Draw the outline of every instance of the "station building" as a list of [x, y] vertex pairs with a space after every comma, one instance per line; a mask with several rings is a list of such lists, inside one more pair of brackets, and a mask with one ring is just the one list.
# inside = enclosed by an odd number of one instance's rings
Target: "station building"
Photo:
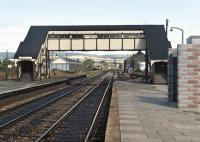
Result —
[[56, 70], [68, 72], [77, 72], [84, 71], [85, 69], [84, 65], [79, 60], [75, 60], [66, 58], [57, 57], [53, 59], [51, 59], [50, 70]]

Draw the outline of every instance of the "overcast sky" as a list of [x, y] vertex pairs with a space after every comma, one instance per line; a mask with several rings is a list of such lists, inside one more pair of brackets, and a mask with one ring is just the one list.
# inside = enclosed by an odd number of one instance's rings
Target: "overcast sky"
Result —
[[[191, 35], [200, 35], [200, 15], [199, 17], [200, 0], [0, 0], [0, 52], [8, 50], [16, 52], [20, 41], [23, 41], [31, 25], [94, 25], [111, 24], [116, 25], [125, 24], [164, 24], [167, 17], [169, 20], [169, 26], [176, 26], [184, 29], [185, 33], [185, 39]], [[177, 31], [169, 32], [169, 39], [175, 49], [177, 43], [181, 43], [181, 35], [180, 31], [175, 30]]]

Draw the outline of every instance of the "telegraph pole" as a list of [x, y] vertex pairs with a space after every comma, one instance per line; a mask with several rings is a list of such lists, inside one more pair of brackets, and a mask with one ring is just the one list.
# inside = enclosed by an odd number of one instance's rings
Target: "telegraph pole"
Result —
[[169, 21], [170, 20], [166, 19], [166, 36], [168, 36], [168, 27]]

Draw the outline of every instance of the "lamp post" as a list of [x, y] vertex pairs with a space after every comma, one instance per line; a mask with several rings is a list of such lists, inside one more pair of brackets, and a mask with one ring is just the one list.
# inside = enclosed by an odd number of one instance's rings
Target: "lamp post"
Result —
[[180, 28], [176, 27], [171, 27], [171, 30], [169, 31], [173, 31], [173, 29], [177, 29], [181, 31], [182, 35], [182, 44], [184, 44], [184, 30]]

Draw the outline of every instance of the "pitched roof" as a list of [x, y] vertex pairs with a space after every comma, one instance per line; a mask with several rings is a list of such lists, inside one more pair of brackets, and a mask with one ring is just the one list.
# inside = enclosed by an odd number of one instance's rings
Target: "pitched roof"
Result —
[[85, 25], [81, 26], [31, 26], [23, 42], [20, 43], [17, 51], [15, 55], [15, 58], [19, 58], [19, 56], [30, 56], [36, 60], [38, 56], [42, 45], [45, 41], [48, 31], [110, 31], [131, 30], [144, 30], [145, 35], [147, 40], [150, 58], [151, 59], [167, 59], [168, 55], [168, 48], [171, 48], [171, 45], [167, 38], [164, 27], [164, 25]]
[[126, 59], [126, 61], [131, 62], [135, 60], [141, 59], [139, 60], [145, 61], [145, 54], [140, 51], [139, 51], [135, 54], [134, 54]]
[[82, 63], [78, 60], [72, 59], [59, 57], [55, 57], [57, 58], [51, 59], [51, 62], [56, 64], [57, 63], [62, 63], [60, 64], [69, 62], [72, 63]]

